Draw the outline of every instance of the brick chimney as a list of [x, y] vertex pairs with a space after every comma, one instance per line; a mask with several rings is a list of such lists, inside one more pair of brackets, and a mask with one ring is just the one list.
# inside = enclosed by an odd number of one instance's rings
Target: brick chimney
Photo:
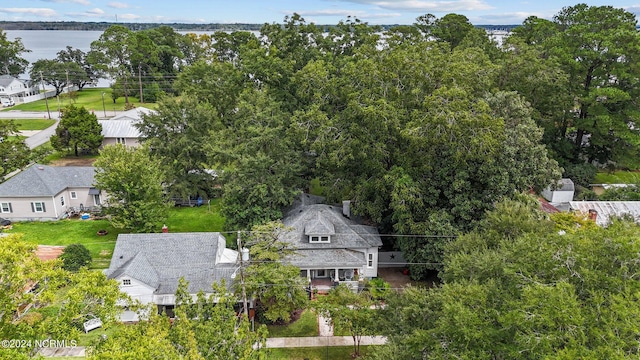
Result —
[[597, 219], [598, 212], [594, 209], [589, 209], [588, 212], [588, 219], [594, 221], [594, 223]]

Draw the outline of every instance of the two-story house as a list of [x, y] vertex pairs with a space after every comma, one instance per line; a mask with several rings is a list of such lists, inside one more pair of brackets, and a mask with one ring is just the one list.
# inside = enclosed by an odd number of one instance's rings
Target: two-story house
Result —
[[347, 202], [342, 206], [336, 206], [319, 203], [323, 198], [304, 194], [285, 215], [283, 221], [284, 225], [292, 230], [283, 234], [280, 240], [291, 244], [297, 249], [296, 254], [289, 257], [287, 261], [301, 269], [301, 275], [307, 278], [312, 285], [325, 285], [329, 283], [347, 282], [353, 285], [359, 279], [367, 279], [377, 277], [378, 257], [378, 248], [383, 245], [381, 239], [375, 227], [363, 225], [351, 217]]

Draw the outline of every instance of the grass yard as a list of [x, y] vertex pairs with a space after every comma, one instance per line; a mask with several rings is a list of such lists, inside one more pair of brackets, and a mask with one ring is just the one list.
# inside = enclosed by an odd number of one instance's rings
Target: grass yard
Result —
[[16, 123], [18, 131], [39, 130], [43, 130], [51, 126], [55, 123], [55, 120], [43, 119], [2, 119], [1, 121], [8, 121], [12, 120]]
[[[15, 222], [11, 230], [6, 230], [7, 233], [17, 233], [22, 234], [22, 239], [28, 242], [43, 245], [67, 245], [78, 243], [85, 245], [91, 253], [93, 260], [91, 268], [100, 269], [108, 268], [118, 234], [127, 232], [125, 230], [113, 228], [107, 220], [92, 220], [67, 219], [54, 221]], [[219, 214], [219, 200], [212, 201], [211, 210], [206, 205], [198, 208], [174, 208], [170, 210], [169, 217], [166, 224], [171, 232], [210, 232], [221, 231], [225, 220]], [[97, 232], [104, 229], [108, 231], [108, 235], [98, 236]], [[162, 231], [159, 227], [158, 232]]]
[[267, 325], [268, 331], [269, 332], [268, 337], [303, 337], [318, 336], [319, 334], [317, 317], [316, 313], [308, 309], [303, 311], [299, 319], [287, 325]]
[[[323, 360], [327, 359], [336, 360], [352, 360], [353, 348], [351, 345], [347, 347], [317, 347], [295, 348], [278, 348], [268, 349], [266, 359], [273, 360], [285, 359], [290, 360]], [[366, 355], [376, 347], [374, 346], [361, 346], [360, 349], [362, 355]]]
[[93, 330], [88, 333], [81, 333], [78, 342], [78, 346], [90, 346], [96, 343], [100, 340], [102, 335], [106, 335], [108, 337], [119, 332], [123, 328], [131, 325], [116, 323], [106, 329], [100, 328]]
[[[58, 105], [62, 108], [70, 104], [78, 106], [83, 106], [89, 110], [93, 110], [98, 117], [103, 117], [106, 110], [106, 116], [114, 116], [114, 110], [119, 111], [124, 110], [125, 101], [124, 97], [117, 98], [115, 105], [111, 97], [111, 88], [85, 88], [84, 90], [76, 92], [77, 98], [72, 100], [67, 98], [66, 94], [61, 94], [58, 98], [49, 98], [48, 101], [50, 111], [58, 111]], [[37, 100], [39, 101], [16, 105], [12, 107], [3, 109], [2, 111], [18, 110], [27, 111], [47, 111], [45, 100]], [[153, 109], [157, 106], [155, 103], [140, 103], [136, 97], [129, 97], [129, 101], [137, 107], [142, 106]], [[104, 111], [103, 108], [102, 95], [104, 92]]]
[[633, 184], [640, 183], [640, 172], [630, 171], [616, 171], [614, 172], [598, 172], [594, 180], [594, 183], [599, 184]]

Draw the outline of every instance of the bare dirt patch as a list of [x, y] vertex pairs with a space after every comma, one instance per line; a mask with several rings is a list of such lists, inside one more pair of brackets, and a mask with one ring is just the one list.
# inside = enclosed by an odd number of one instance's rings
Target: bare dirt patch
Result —
[[438, 282], [437, 275], [434, 271], [434, 274], [423, 281], [414, 281], [410, 279], [409, 275], [405, 275], [402, 268], [378, 268], [378, 277], [383, 279], [390, 284], [390, 287], [394, 289], [401, 289], [409, 285], [413, 286], [434, 287]]
[[55, 160], [50, 163], [51, 166], [92, 166], [94, 161], [97, 159], [95, 158], [65, 158], [61, 159]]

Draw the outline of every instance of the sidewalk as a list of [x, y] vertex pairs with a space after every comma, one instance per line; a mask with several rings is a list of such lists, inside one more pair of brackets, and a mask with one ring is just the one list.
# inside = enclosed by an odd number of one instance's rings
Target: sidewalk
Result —
[[[285, 348], [308, 347], [343, 346], [353, 346], [354, 342], [352, 336], [326, 336], [324, 337], [321, 336], [317, 337], [301, 337], [279, 338], [267, 338], [266, 344], [266, 348]], [[387, 343], [387, 338], [383, 336], [362, 336], [360, 344], [363, 345], [383, 345]]]

